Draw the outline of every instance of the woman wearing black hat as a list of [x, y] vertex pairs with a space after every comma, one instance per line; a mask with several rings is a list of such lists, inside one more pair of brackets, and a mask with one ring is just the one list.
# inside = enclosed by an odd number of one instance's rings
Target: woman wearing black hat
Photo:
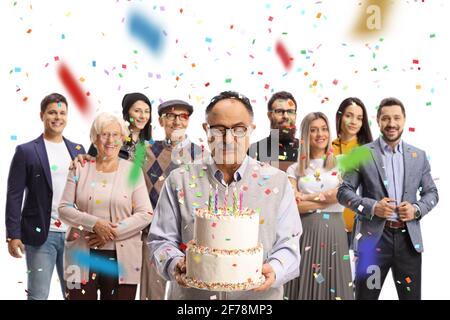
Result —
[[[133, 160], [137, 143], [151, 140], [152, 133], [151, 130], [151, 104], [149, 99], [142, 93], [128, 93], [123, 97], [122, 104], [122, 109], [123, 119], [129, 123], [130, 134], [120, 151], [119, 156], [120, 157], [127, 160]], [[89, 156], [97, 157], [97, 151], [92, 144], [88, 152]]]

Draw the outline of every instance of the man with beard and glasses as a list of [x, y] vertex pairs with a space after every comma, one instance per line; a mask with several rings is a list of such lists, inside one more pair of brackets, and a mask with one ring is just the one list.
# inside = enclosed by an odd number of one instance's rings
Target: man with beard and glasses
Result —
[[262, 162], [265, 162], [284, 171], [292, 164], [297, 161], [299, 144], [299, 140], [295, 138], [296, 128], [296, 124], [297, 104], [292, 94], [288, 92], [282, 91], [274, 94], [270, 99], [268, 103], [268, 110], [267, 115], [270, 121], [271, 131], [269, 136], [251, 145], [249, 151], [250, 156]]
[[[381, 101], [377, 114], [377, 120], [382, 136], [375, 141], [362, 146], [369, 151], [367, 159], [354, 159], [361, 162], [356, 168], [348, 170], [344, 175], [344, 180], [338, 190], [337, 197], [340, 203], [356, 212], [357, 216], [354, 244], [355, 255], [357, 256], [356, 267], [356, 300], [377, 300], [387, 274], [391, 267], [398, 295], [400, 300], [419, 300], [421, 296], [421, 265], [423, 248], [420, 221], [438, 202], [438, 192], [430, 172], [430, 166], [425, 152], [404, 142], [401, 138], [405, 122], [405, 109], [401, 101], [395, 98], [387, 98]], [[359, 195], [356, 191], [361, 187]], [[418, 191], [421, 196], [417, 198]]]

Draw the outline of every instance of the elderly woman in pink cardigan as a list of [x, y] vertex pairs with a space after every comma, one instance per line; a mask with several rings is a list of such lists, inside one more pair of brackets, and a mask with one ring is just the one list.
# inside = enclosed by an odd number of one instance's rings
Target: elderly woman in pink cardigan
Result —
[[100, 300], [116, 299], [127, 300], [135, 299], [136, 291], [140, 278], [142, 259], [142, 251], [141, 230], [150, 224], [153, 212], [142, 171], [138, 170], [138, 180], [131, 182], [129, 178], [133, 163], [119, 158], [119, 150], [129, 133], [125, 121], [111, 114], [102, 113], [95, 119], [91, 129], [90, 138], [98, 152], [96, 159], [83, 166], [79, 165], [69, 173], [66, 185], [59, 208], [60, 219], [71, 227], [68, 231], [65, 245], [64, 266], [69, 299], [97, 300], [97, 290], [100, 290]]

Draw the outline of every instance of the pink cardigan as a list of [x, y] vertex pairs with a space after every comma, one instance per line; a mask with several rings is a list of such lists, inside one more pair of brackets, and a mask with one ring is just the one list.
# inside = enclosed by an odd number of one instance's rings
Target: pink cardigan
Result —
[[[133, 164], [128, 161], [120, 159], [117, 173], [115, 177], [110, 206], [112, 222], [119, 225], [116, 229], [118, 236], [115, 240], [117, 257], [119, 268], [119, 284], [138, 284], [140, 279], [142, 260], [142, 251], [141, 230], [150, 224], [153, 216], [153, 210], [149, 198], [142, 171], [134, 187], [130, 186], [128, 179], [131, 168]], [[77, 266], [74, 260], [73, 253], [77, 250], [81, 250], [84, 254], [89, 254], [90, 249], [85, 238], [89, 233], [93, 232], [93, 227], [99, 218], [89, 213], [95, 204], [95, 200], [91, 196], [92, 184], [96, 175], [96, 168], [95, 163], [87, 162], [84, 167], [78, 166], [69, 173], [64, 192], [59, 207], [60, 219], [70, 226], [66, 238], [64, 258], [64, 278], [70, 282], [80, 283], [89, 282], [89, 266]], [[79, 277], [82, 281], [77, 281]]]

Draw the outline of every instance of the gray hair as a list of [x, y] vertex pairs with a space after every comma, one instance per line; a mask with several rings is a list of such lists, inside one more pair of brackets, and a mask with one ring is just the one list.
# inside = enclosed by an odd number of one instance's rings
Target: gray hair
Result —
[[105, 126], [111, 123], [118, 123], [121, 129], [122, 141], [130, 134], [127, 123], [123, 119], [112, 114], [111, 113], [103, 112], [95, 118], [91, 127], [90, 134], [90, 139], [93, 144], [97, 141], [97, 137], [101, 132]]

